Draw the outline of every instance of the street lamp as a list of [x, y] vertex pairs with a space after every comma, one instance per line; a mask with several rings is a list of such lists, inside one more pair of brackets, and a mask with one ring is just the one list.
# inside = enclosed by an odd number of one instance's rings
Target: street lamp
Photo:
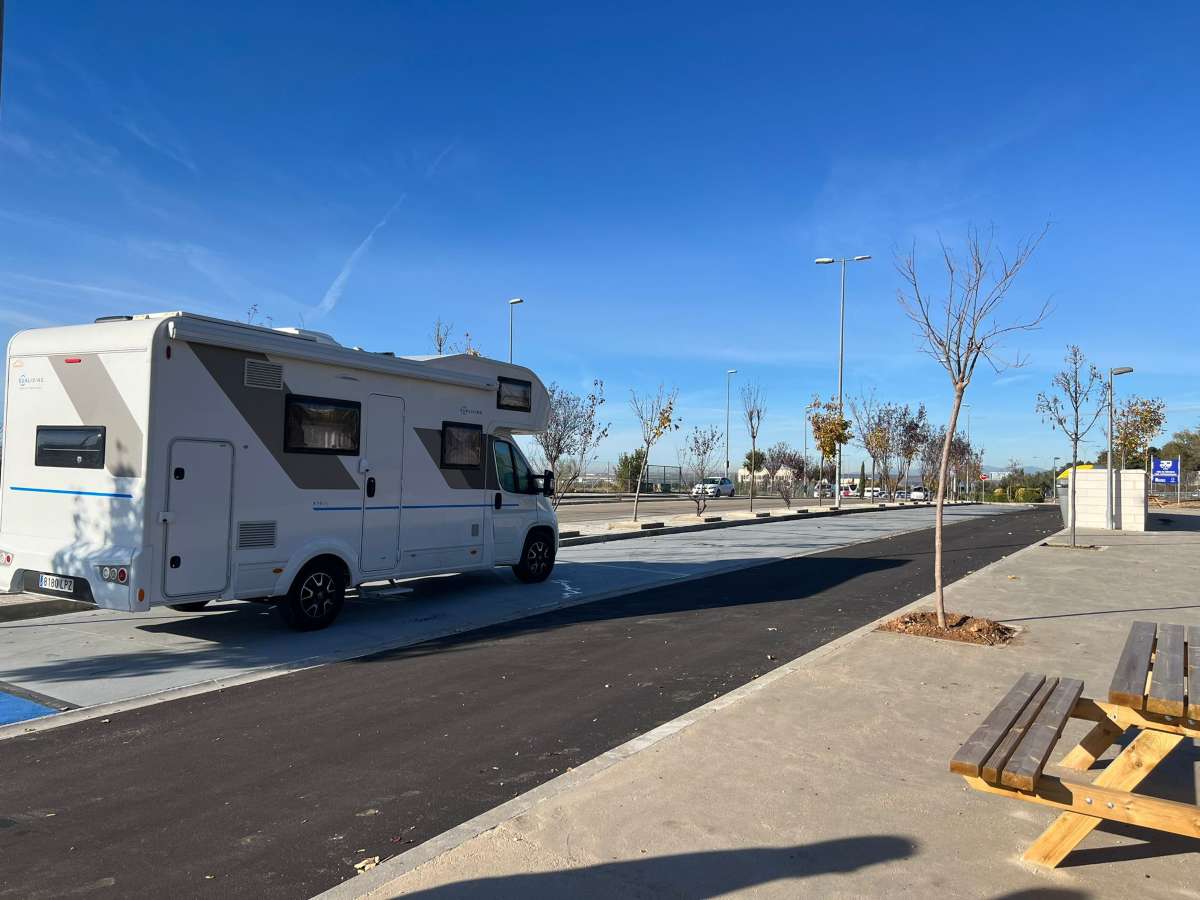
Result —
[[729, 448], [730, 416], [730, 406], [731, 376], [738, 373], [736, 369], [729, 369], [727, 372], [727, 398], [725, 444], [726, 455], [725, 466], [725, 476], [728, 480], [730, 467]]
[[1117, 367], [1109, 369], [1108, 428], [1108, 446], [1106, 474], [1106, 523], [1109, 530], [1115, 530], [1113, 495], [1114, 490], [1113, 473], [1113, 380], [1115, 376], [1132, 373], [1134, 371], [1132, 367]]
[[[839, 325], [838, 399], [838, 410], [840, 419], [844, 419], [843, 388], [844, 353], [844, 327], [846, 266], [848, 262], [861, 262], [871, 260], [871, 255], [861, 255], [848, 258], [818, 258], [814, 260], [815, 264], [822, 265], [841, 263], [841, 279]], [[842, 446], [839, 442], [837, 454], [835, 485], [835, 509], [841, 509]]]
[[513, 298], [508, 301], [509, 309], [509, 363], [513, 363], [513, 311], [515, 306], [524, 302], [522, 298]]

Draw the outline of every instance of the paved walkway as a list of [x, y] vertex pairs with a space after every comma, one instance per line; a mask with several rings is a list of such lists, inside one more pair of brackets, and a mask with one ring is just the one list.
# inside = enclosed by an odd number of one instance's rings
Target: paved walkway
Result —
[[[1025, 629], [1013, 645], [1000, 650], [861, 630], [571, 772], [330, 892], [336, 896], [452, 898], [796, 896], [1029, 897], [1200, 897], [1200, 842], [1102, 824], [1057, 871], [1035, 870], [1018, 859], [1055, 813], [972, 791], [946, 769], [954, 751], [1022, 671], [1083, 677], [1089, 694], [1104, 693], [1129, 624], [1137, 618], [1200, 625], [1200, 515], [1175, 513], [1163, 530], [1129, 534], [1082, 533], [1084, 541], [1104, 544], [1102, 551], [1032, 547], [955, 583], [948, 591], [948, 608], [1001, 619]], [[1194, 803], [1200, 754], [1187, 742], [1141, 786], [1147, 792]], [[1064, 739], [1079, 737], [1083, 724], [1072, 720]]]

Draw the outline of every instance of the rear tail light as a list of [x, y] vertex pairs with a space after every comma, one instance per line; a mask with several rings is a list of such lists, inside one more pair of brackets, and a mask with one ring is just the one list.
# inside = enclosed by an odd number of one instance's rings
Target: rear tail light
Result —
[[13, 559], [13, 555], [11, 552], [0, 550], [0, 565], [7, 566], [11, 566]]
[[97, 567], [102, 580], [109, 583], [115, 583], [124, 585], [128, 582], [129, 572], [127, 566], [111, 565], [101, 565]]

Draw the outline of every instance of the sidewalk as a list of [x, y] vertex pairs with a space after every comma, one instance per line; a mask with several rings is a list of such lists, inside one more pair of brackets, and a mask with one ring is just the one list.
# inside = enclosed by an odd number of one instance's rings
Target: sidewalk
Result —
[[[1056, 813], [971, 791], [946, 768], [954, 751], [1022, 671], [1083, 677], [1089, 695], [1104, 694], [1130, 622], [1141, 619], [1200, 625], [1200, 513], [1171, 512], [1172, 524], [1144, 533], [1087, 532], [1082, 542], [1106, 545], [1101, 551], [1032, 547], [963, 579], [947, 590], [948, 609], [997, 618], [1025, 629], [1011, 647], [994, 649], [863, 630], [849, 635], [525, 795], [330, 892], [332, 896], [452, 898], [796, 896], [1049, 897], [1200, 897], [1200, 843], [1120, 826], [1101, 825], [1057, 870], [1034, 870], [1018, 858]], [[1193, 803], [1200, 753], [1185, 742], [1139, 790]], [[1084, 723], [1072, 720], [1063, 741], [1079, 738]]]

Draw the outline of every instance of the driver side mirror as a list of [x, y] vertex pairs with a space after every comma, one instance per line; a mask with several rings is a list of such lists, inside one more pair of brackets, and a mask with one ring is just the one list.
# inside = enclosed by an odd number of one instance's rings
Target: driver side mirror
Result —
[[543, 474], [542, 482], [542, 494], [547, 497], [552, 497], [555, 492], [555, 481], [553, 472], [550, 470], [545, 470]]

